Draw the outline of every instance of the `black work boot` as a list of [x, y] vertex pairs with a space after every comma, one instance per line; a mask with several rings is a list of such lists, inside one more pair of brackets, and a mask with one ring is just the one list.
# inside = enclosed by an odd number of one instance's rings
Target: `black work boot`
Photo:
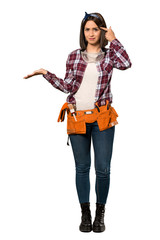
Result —
[[87, 203], [83, 203], [79, 204], [81, 205], [81, 210], [82, 214], [81, 219], [81, 223], [79, 227], [79, 230], [83, 232], [88, 232], [92, 231], [92, 219], [90, 209], [90, 204], [89, 202]]
[[105, 231], [104, 217], [105, 209], [105, 205], [103, 204], [96, 203], [96, 210], [95, 219], [93, 223], [93, 232], [101, 232]]

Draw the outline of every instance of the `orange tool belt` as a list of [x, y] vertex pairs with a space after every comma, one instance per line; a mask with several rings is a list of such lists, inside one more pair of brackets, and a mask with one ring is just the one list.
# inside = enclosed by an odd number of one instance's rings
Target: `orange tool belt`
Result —
[[[67, 134], [85, 134], [86, 132], [86, 123], [92, 123], [96, 121], [97, 121], [99, 128], [100, 131], [102, 131], [111, 127], [117, 124], [118, 124], [117, 120], [118, 115], [114, 108], [111, 106], [108, 100], [106, 100], [106, 104], [102, 106], [99, 107], [97, 103], [95, 103], [96, 107], [94, 109], [84, 110], [75, 111], [75, 118], [73, 115], [70, 111], [67, 102], [63, 105], [60, 111], [59, 116], [57, 121], [60, 122], [64, 121], [65, 115], [66, 110], [67, 112]], [[75, 119], [76, 116], [76, 121]]]

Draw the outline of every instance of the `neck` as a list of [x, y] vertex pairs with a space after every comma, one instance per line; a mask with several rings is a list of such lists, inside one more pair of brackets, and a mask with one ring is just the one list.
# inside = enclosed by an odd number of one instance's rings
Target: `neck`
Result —
[[86, 50], [87, 52], [92, 53], [96, 53], [100, 52], [101, 49], [99, 44], [97, 45], [92, 45], [88, 44]]

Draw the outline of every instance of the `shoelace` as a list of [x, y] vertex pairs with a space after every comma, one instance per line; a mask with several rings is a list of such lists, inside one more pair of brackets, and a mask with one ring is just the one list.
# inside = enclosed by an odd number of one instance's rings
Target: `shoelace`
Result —
[[89, 211], [88, 207], [84, 207], [82, 210], [82, 218], [84, 221], [89, 220], [90, 220], [91, 216], [90, 209]]
[[96, 216], [95, 220], [98, 221], [100, 221], [100, 223], [103, 219], [105, 211], [102, 207], [99, 207], [96, 211]]

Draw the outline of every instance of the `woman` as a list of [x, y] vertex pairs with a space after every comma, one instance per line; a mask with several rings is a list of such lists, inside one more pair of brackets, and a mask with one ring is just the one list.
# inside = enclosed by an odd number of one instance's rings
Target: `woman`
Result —
[[[99, 108], [107, 106], [106, 111], [107, 112], [108, 106], [105, 102], [109, 103], [109, 109], [114, 109], [111, 106], [112, 101], [111, 84], [111, 80], [113, 68], [124, 70], [130, 68], [132, 64], [126, 51], [123, 46], [117, 38], [111, 28], [107, 28], [105, 21], [101, 14], [95, 13], [87, 14], [85, 11], [85, 16], [81, 22], [80, 37], [80, 48], [73, 51], [69, 54], [66, 64], [66, 73], [64, 79], [59, 78], [54, 74], [42, 68], [23, 78], [28, 78], [38, 74], [42, 74], [44, 78], [52, 84], [56, 88], [66, 93], [70, 93], [67, 98], [67, 103], [72, 104], [74, 117], [76, 122], [76, 113], [84, 113], [87, 115], [98, 115]], [[81, 222], [79, 228], [81, 232], [89, 232], [92, 230], [95, 232], [103, 232], [105, 229], [104, 217], [105, 209], [110, 183], [110, 169], [114, 136], [117, 115], [116, 116], [109, 126], [102, 129], [100, 128], [100, 124], [105, 125], [105, 120], [108, 125], [107, 118], [103, 121], [100, 122], [99, 117], [96, 121], [85, 122], [85, 133], [69, 132], [69, 126], [68, 129], [68, 134], [70, 139], [76, 166], [76, 188], [82, 213]], [[95, 158], [94, 160], [96, 177], [95, 189], [96, 193], [96, 207], [95, 218], [93, 224], [90, 209], [90, 202], [89, 198], [90, 190], [90, 183], [89, 176], [91, 161], [90, 148], [91, 150], [91, 140], [92, 138]], [[104, 48], [110, 41], [110, 48]]]

